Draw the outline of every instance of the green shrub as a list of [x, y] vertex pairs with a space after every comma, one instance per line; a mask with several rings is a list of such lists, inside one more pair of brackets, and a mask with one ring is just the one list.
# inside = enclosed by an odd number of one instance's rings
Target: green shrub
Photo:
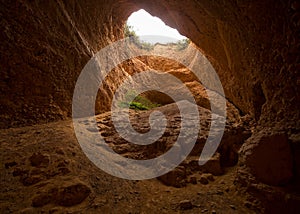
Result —
[[130, 105], [130, 109], [143, 110], [149, 110], [149, 108], [145, 106], [141, 103], [137, 102], [131, 102]]
[[127, 102], [121, 102], [119, 103], [119, 107], [124, 108], [128, 108], [138, 110], [148, 110], [157, 107], [161, 106], [159, 105], [161, 104], [157, 104], [152, 102], [146, 98], [142, 96], [137, 94], [134, 90], [130, 90], [132, 91], [128, 91], [125, 96], [125, 100], [133, 100], [133, 101], [129, 103]]
[[181, 40], [180, 40], [176, 42], [177, 50], [180, 51], [186, 49], [190, 43], [190, 40], [188, 39], [183, 39]]
[[126, 23], [124, 29], [124, 35], [125, 37], [129, 37], [129, 41], [137, 46], [138, 48], [143, 49], [148, 51], [153, 50], [154, 46], [154, 45], [148, 42], [142, 41], [140, 40], [139, 35], [138, 37], [135, 31], [134, 32], [133, 26], [131, 26]]

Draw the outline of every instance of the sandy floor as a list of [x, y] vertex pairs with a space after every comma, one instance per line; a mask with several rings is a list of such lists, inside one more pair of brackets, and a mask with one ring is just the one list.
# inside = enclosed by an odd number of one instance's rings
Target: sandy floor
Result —
[[[1, 188], [0, 199], [1, 213], [227, 213], [257, 213], [254, 207], [257, 202], [241, 189], [237, 189], [234, 184], [235, 168], [227, 168], [225, 174], [220, 176], [214, 176], [214, 180], [206, 184], [195, 184], [187, 183], [186, 187], [178, 188], [164, 185], [159, 180], [155, 179], [140, 181], [130, 181], [111, 176], [96, 167], [83, 153], [76, 139], [73, 128], [72, 121], [65, 121], [27, 127], [0, 130], [1, 160]], [[201, 173], [195, 172], [194, 176], [198, 178]], [[101, 120], [101, 116], [97, 118]]]

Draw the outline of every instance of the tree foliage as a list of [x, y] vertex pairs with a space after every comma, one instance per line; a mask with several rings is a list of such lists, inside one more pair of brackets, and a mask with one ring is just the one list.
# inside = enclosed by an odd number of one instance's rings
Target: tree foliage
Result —
[[186, 49], [190, 43], [190, 40], [186, 38], [187, 39], [183, 39], [176, 42], [177, 50], [180, 50], [178, 51]]
[[129, 37], [129, 41], [137, 46], [138, 48], [150, 51], [151, 50], [153, 50], [154, 46], [154, 45], [148, 42], [147, 42], [140, 40], [139, 35], [138, 37], [135, 31], [134, 32], [133, 26], [131, 26], [126, 23], [124, 29], [124, 35], [125, 37]]

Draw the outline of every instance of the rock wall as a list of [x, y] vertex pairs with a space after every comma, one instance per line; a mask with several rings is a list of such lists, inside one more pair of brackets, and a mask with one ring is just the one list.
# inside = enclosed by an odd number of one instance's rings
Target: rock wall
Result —
[[163, 1], [158, 8], [149, 2], [142, 4], [151, 13], [160, 17], [170, 25], [177, 28], [183, 34], [187, 36], [202, 49], [214, 65], [217, 70], [225, 90], [226, 96], [245, 112], [251, 112], [258, 120], [262, 112], [262, 121], [287, 120], [295, 121], [299, 116], [297, 104], [299, 100], [299, 81], [297, 81], [297, 64], [299, 67], [299, 42], [297, 28], [299, 24], [299, 4], [292, 1], [278, 1], [267, 0], [263, 1], [188, 1], [183, 4], [179, 1], [169, 4]]
[[299, 81], [297, 71], [299, 64], [299, 3], [295, 1], [276, 1], [272, 0], [256, 1], [190, 1], [137, 1], [133, 0], [117, 1], [89, 1], [83, 2], [58, 0], [51, 2], [18, 0], [13, 2], [2, 1], [1, 13], [1, 50], [1, 127], [31, 124], [44, 121], [62, 119], [70, 116], [72, 94], [77, 77], [84, 65], [93, 54], [106, 45], [122, 36], [122, 26], [130, 13], [140, 8], [144, 8], [152, 14], [158, 16], [171, 26], [176, 28], [199, 46], [211, 61], [218, 72], [228, 98], [245, 113], [251, 113], [257, 120], [261, 117], [263, 123], [276, 121], [291, 122], [294, 126], [299, 116]]
[[124, 22], [123, 17], [116, 17], [112, 10], [112, 1], [90, 1], [86, 2], [68, 1], [28, 1], [19, 0], [15, 1], [1, 1], [0, 14], [1, 20], [0, 24], [1, 56], [0, 62], [1, 66], [0, 92], [0, 127], [5, 128], [13, 126], [19, 126], [69, 118], [71, 114], [71, 104], [74, 87], [79, 74], [83, 67], [94, 53], [106, 45], [120, 37], [124, 33], [120, 24]]
[[[248, 113], [258, 121], [258, 130], [264, 127], [277, 127], [285, 138], [277, 139], [278, 148], [271, 152], [270, 161], [275, 160], [280, 151], [281, 142], [292, 151], [288, 153], [289, 160], [287, 164], [281, 162], [271, 168], [277, 182], [256, 167], [265, 161], [263, 152], [272, 147], [273, 137], [278, 135], [273, 131], [270, 142], [265, 140], [264, 133], [256, 132], [246, 144], [241, 154], [245, 159], [245, 164], [259, 180], [272, 184], [282, 184], [279, 167], [288, 165], [289, 170], [283, 180], [285, 182], [290, 179], [299, 180], [300, 168], [299, 108], [300, 99], [299, 86], [300, 44], [299, 40], [300, 12], [300, 3], [295, 0], [255, 0], [251, 1], [229, 0], [201, 0], [172, 1], [164, 0], [108, 0], [66, 1], [61, 0], [49, 1], [27, 1], [23, 0], [7, 1], [2, 0], [0, 8], [0, 63], [1, 67], [0, 90], [0, 129], [15, 126], [22, 126], [51, 121], [65, 119], [71, 116], [71, 104], [74, 87], [80, 72], [89, 59], [103, 47], [123, 37], [123, 25], [130, 14], [142, 7], [153, 15], [158, 16], [169, 25], [176, 28], [196, 44], [211, 62], [218, 73], [224, 88], [226, 97], [244, 113]], [[99, 93], [100, 99], [98, 105], [108, 107], [111, 101], [110, 97], [116, 86], [127, 73], [121, 67]], [[261, 159], [252, 159], [257, 156]], [[250, 156], [246, 151], [251, 151]], [[268, 165], [263, 166], [268, 169]]]

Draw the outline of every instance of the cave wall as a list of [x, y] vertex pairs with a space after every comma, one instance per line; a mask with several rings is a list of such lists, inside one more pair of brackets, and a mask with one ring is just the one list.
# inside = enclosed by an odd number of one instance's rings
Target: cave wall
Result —
[[71, 104], [74, 87], [79, 74], [89, 59], [101, 48], [120, 37], [123, 33], [122, 26], [114, 25], [124, 21], [112, 13], [112, 1], [28, 1], [18, 0], [16, 1], [1, 1], [0, 14], [0, 39], [1, 43], [0, 50], [1, 55], [0, 62], [1, 66], [0, 93], [0, 128], [12, 127], [65, 119], [71, 116]]
[[299, 52], [300, 48], [299, 37], [299, 4], [295, 1], [279, 1], [265, 0], [263, 1], [187, 1], [183, 3], [179, 1], [170, 3], [162, 1], [158, 8], [156, 3], [145, 2], [141, 5], [154, 15], [161, 17], [166, 23], [176, 28], [183, 34], [187, 36], [202, 49], [204, 53], [213, 64], [218, 73], [224, 88], [226, 96], [245, 113], [250, 113], [259, 121], [262, 112], [261, 124], [272, 122], [295, 122], [299, 116], [299, 79], [297, 73], [299, 69]]
[[178, 29], [182, 34], [187, 36], [200, 47], [203, 52], [210, 60], [219, 74], [227, 97], [245, 113], [250, 113], [263, 124], [272, 125], [274, 121], [298, 126], [299, 110], [299, 77], [297, 67], [299, 70], [299, 30], [300, 20], [299, 3], [291, 0], [285, 1], [266, 0], [244, 1], [235, 0], [225, 1], [221, 0], [211, 1], [207, 0], [199, 1], [192, 0], [182, 1], [150, 1], [124, 0], [112, 1], [108, 0], [72, 1], [29, 1], [18, 0], [9, 2], [1, 1], [0, 11], [1, 71], [0, 128], [19, 126], [68, 118], [71, 114], [71, 100], [76, 80], [82, 68], [92, 55], [106, 45], [122, 37], [122, 26], [129, 15], [140, 8], [144, 8], [153, 15], [158, 16], [169, 25]]

